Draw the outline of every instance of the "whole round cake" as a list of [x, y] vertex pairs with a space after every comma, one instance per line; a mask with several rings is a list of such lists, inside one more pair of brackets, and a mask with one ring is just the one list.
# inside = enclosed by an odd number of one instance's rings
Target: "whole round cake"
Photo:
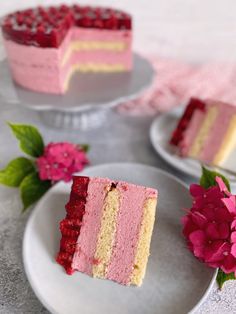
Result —
[[39, 7], [15, 12], [4, 17], [1, 25], [4, 39], [4, 43], [13, 78], [19, 85], [34, 91], [41, 92], [59, 94], [64, 94], [68, 88], [70, 79], [75, 71], [86, 72], [117, 72], [130, 71], [132, 67], [132, 21], [130, 15], [122, 11], [109, 8], [95, 7], [75, 5], [71, 6], [62, 5], [57, 7]]

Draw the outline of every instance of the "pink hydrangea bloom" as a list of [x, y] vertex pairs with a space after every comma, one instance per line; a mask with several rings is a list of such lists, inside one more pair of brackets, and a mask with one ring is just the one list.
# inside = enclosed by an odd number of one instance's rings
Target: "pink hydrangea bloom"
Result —
[[84, 151], [77, 145], [71, 143], [64, 142], [60, 143], [51, 143], [46, 146], [44, 150], [44, 154], [37, 159], [37, 164], [39, 172], [40, 179], [43, 180], [60, 181], [58, 180], [70, 181], [73, 173], [80, 171], [84, 168], [84, 166], [88, 164], [88, 160]]
[[223, 181], [220, 177], [216, 177], [217, 186], [212, 187], [205, 189], [199, 185], [194, 184], [190, 186], [190, 190], [193, 200], [192, 208], [188, 210], [186, 215], [182, 218], [183, 228], [183, 233], [187, 240], [188, 246], [189, 248], [197, 258], [211, 267], [216, 268], [221, 268], [226, 273], [234, 272], [236, 276], [236, 198], [228, 190]]

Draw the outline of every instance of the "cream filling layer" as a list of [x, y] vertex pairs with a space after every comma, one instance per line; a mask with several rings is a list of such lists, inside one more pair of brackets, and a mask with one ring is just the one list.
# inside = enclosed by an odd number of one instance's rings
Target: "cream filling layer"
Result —
[[135, 256], [133, 270], [130, 279], [130, 284], [141, 286], [146, 270], [148, 258], [150, 254], [150, 244], [154, 225], [155, 217], [155, 212], [157, 203], [157, 199], [150, 198], [145, 201], [143, 211], [144, 209], [143, 215], [143, 219], [141, 225], [138, 243]]
[[94, 257], [97, 262], [93, 267], [92, 272], [93, 276], [99, 278], [105, 278], [108, 265], [111, 257], [113, 245], [115, 237], [116, 229], [116, 221], [117, 215], [119, 208], [119, 200], [120, 194], [117, 189], [112, 189], [114, 190], [109, 191], [105, 200], [105, 204], [104, 204], [100, 230], [98, 235], [96, 251]]
[[221, 165], [226, 160], [230, 153], [234, 148], [236, 144], [236, 115], [234, 115], [231, 119], [226, 133], [224, 137], [223, 141], [218, 151], [213, 160], [213, 164], [217, 165]]
[[63, 66], [67, 63], [71, 56], [74, 52], [83, 51], [91, 51], [102, 50], [107, 51], [122, 52], [126, 50], [128, 48], [126, 43], [125, 43], [121, 41], [93, 41], [75, 41], [70, 44], [65, 53], [60, 64], [62, 66]]
[[209, 132], [215, 121], [217, 117], [218, 111], [217, 107], [215, 106], [213, 106], [208, 109], [208, 110], [203, 121], [202, 126], [201, 126], [199, 131], [188, 153], [188, 156], [195, 158], [197, 158], [200, 153], [202, 148], [203, 148], [205, 140], [206, 140], [209, 134]]
[[125, 66], [122, 64], [109, 64], [101, 63], [101, 64], [89, 62], [90, 63], [82, 64], [76, 64], [72, 66], [71, 67], [64, 82], [63, 86], [63, 90], [66, 91], [68, 88], [70, 80], [73, 74], [77, 71], [84, 72], [84, 73], [89, 72], [101, 72], [105, 73], [114, 72], [122, 72], [126, 70]]

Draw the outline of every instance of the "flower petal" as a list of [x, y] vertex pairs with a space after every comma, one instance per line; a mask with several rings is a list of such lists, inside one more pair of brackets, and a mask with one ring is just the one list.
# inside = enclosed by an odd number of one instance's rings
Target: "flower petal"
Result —
[[229, 192], [228, 189], [225, 184], [222, 178], [218, 176], [217, 175], [215, 179], [221, 191], [226, 193]]
[[223, 264], [221, 267], [222, 270], [227, 274], [231, 273], [232, 272], [236, 271], [236, 259], [230, 254], [224, 259]]
[[230, 228], [228, 223], [224, 222], [218, 224], [219, 238], [222, 239], [227, 239], [229, 236]]
[[232, 245], [231, 250], [231, 254], [236, 258], [236, 243]]
[[197, 231], [193, 231], [189, 236], [189, 239], [195, 247], [196, 246], [200, 246], [204, 245], [207, 239], [206, 240], [206, 236], [205, 233], [201, 230], [195, 230]]
[[231, 229], [236, 229], [236, 219], [232, 222], [231, 227]]
[[197, 211], [196, 211], [191, 214], [191, 215], [193, 223], [195, 223], [199, 228], [203, 228], [206, 225], [207, 221], [206, 217], [204, 215]]
[[201, 196], [205, 193], [205, 189], [201, 186], [197, 184], [191, 184], [190, 187], [190, 193], [193, 197], [197, 197]]
[[[229, 243], [221, 241], [214, 241], [206, 247], [205, 248], [205, 255], [204, 253], [205, 261], [207, 262], [214, 263], [222, 260], [230, 253], [230, 247]], [[225, 255], [226, 253], [227, 255]]]
[[235, 231], [231, 233], [231, 241], [232, 243], [236, 243], [236, 231]]
[[218, 207], [222, 206], [222, 202], [221, 199], [224, 195], [223, 194], [220, 190], [218, 186], [214, 186], [210, 188], [209, 188], [206, 193], [206, 198], [205, 198], [208, 204], [212, 204], [217, 207]]
[[231, 196], [228, 198], [222, 198], [222, 201], [230, 213], [235, 214], [236, 214], [235, 198], [235, 196]]
[[37, 159], [37, 164], [41, 180], [45, 180], [60, 181], [58, 180], [70, 181], [72, 177], [72, 174], [78, 171], [81, 171], [88, 162], [85, 152], [78, 148], [75, 144], [67, 142], [60, 142], [58, 143], [50, 143], [45, 147], [44, 151], [44, 155]]
[[207, 266], [214, 268], [219, 268], [221, 266], [221, 262], [213, 262], [215, 263], [211, 262], [206, 264], [209, 265]]
[[197, 258], [203, 259], [204, 255], [204, 247], [202, 246], [196, 246], [192, 248], [192, 250], [194, 254]]
[[205, 232], [206, 230], [206, 234], [209, 239], [214, 240], [219, 239], [220, 234], [218, 230], [218, 227], [216, 223], [208, 223]]
[[201, 213], [202, 211], [202, 214], [206, 217], [208, 221], [212, 221], [216, 219], [215, 208], [215, 206], [213, 205], [211, 206], [203, 207]]
[[199, 228], [193, 223], [192, 218], [191, 220], [192, 214], [190, 213], [181, 218], [182, 223], [184, 227], [183, 228], [183, 233], [186, 238], [188, 238], [190, 234], [194, 231], [198, 230]]
[[230, 222], [232, 221], [232, 216], [226, 207], [217, 207], [219, 208], [215, 208], [215, 210], [214, 219], [218, 222], [223, 222], [221, 221]]

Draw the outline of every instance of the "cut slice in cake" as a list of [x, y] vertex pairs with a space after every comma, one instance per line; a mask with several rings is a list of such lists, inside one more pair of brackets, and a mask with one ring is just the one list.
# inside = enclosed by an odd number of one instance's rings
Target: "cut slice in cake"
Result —
[[68, 274], [72, 274], [76, 270], [98, 278], [104, 278], [112, 280], [124, 285], [141, 285], [144, 277], [148, 260], [151, 239], [155, 217], [157, 198], [157, 190], [120, 181], [115, 182], [107, 178], [94, 178], [75, 176], [73, 179], [73, 183], [69, 201], [66, 207], [67, 214], [65, 219], [61, 221], [60, 228], [62, 235], [60, 246], [60, 251], [57, 257], [57, 262], [63, 266]]
[[222, 102], [211, 100], [204, 101], [197, 99], [191, 99], [172, 136], [170, 143], [176, 147], [180, 155], [184, 157], [190, 157], [214, 165], [223, 165], [236, 145], [236, 107]]
[[72, 6], [60, 5], [62, 6], [40, 7], [14, 12], [4, 17], [1, 24], [4, 39], [4, 43], [13, 78], [18, 84], [26, 88], [39, 92], [58, 94], [62, 94], [66, 92], [68, 88], [70, 79], [75, 71], [84, 72], [108, 73], [115, 72], [129, 72], [132, 68], [132, 33], [131, 16], [123, 11], [109, 8], [98, 7], [82, 6], [76, 4]]

